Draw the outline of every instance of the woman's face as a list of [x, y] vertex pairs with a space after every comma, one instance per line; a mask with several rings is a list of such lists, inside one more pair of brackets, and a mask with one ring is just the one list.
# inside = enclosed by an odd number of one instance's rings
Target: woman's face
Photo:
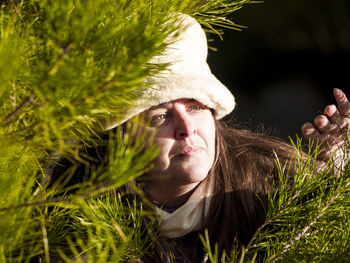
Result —
[[205, 179], [214, 162], [215, 150], [215, 126], [211, 109], [192, 99], [178, 99], [152, 108], [145, 112], [145, 117], [149, 124], [145, 129], [149, 134], [154, 133], [154, 144], [159, 147], [159, 155], [154, 161], [154, 168], [146, 174], [159, 181], [161, 180], [170, 186], [178, 186], [198, 183]]

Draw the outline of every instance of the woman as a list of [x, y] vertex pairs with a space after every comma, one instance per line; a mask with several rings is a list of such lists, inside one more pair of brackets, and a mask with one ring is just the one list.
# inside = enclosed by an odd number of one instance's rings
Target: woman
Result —
[[[194, 19], [185, 15], [179, 15], [177, 22], [180, 30], [167, 38], [168, 45], [162, 54], [152, 59], [151, 63], [160, 64], [169, 63], [169, 67], [157, 75], [149, 78], [134, 107], [127, 110], [119, 121], [110, 121], [103, 124], [105, 131], [126, 123], [137, 125], [141, 132], [146, 134], [159, 149], [159, 155], [152, 163], [154, 167], [138, 180], [140, 186], [155, 206], [160, 218], [160, 230], [161, 239], [155, 242], [151, 256], [144, 261], [157, 262], [169, 262], [173, 259], [177, 262], [200, 262], [204, 259], [203, 247], [197, 234], [207, 228], [212, 244], [218, 243], [220, 254], [224, 250], [229, 251], [236, 243], [246, 245], [258, 227], [264, 220], [267, 193], [272, 190], [274, 178], [277, 174], [275, 163], [276, 156], [282, 161], [291, 161], [295, 150], [290, 145], [278, 139], [259, 134], [227, 127], [220, 119], [230, 113], [235, 108], [235, 100], [230, 91], [212, 75], [206, 62], [207, 54], [207, 40], [204, 32]], [[335, 152], [342, 154], [344, 145], [342, 134], [349, 122], [340, 116], [350, 116], [350, 104], [342, 90], [335, 89], [334, 93], [338, 106], [330, 105], [325, 108], [324, 114], [317, 116], [314, 122], [303, 124], [302, 131], [307, 139], [320, 140], [327, 144], [320, 157], [327, 159]]]

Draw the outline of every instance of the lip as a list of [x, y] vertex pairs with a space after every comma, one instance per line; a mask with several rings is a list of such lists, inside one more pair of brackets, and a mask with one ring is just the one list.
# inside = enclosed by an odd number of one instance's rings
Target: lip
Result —
[[199, 147], [187, 146], [183, 148], [182, 148], [179, 155], [183, 156], [187, 156], [190, 157], [195, 155], [201, 152], [203, 150]]

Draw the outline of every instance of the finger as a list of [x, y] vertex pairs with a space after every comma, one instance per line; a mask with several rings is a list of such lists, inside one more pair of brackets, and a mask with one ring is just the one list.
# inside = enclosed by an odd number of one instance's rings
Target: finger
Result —
[[349, 122], [344, 118], [342, 119], [340, 119], [338, 123], [338, 125], [341, 130], [345, 130], [345, 127], [346, 129], [349, 125]]
[[331, 129], [331, 124], [328, 118], [324, 115], [319, 115], [315, 118], [314, 123], [314, 125], [319, 131], [321, 133], [328, 131]]
[[340, 115], [340, 114], [336, 106], [334, 105], [329, 105], [325, 107], [324, 113], [328, 118], [331, 123], [337, 123], [339, 121]]
[[319, 137], [320, 135], [319, 131], [318, 131], [312, 123], [308, 122], [304, 124], [303, 124], [302, 128], [301, 128], [303, 136], [307, 139], [313, 139]]
[[340, 89], [335, 88], [333, 92], [333, 93], [338, 104], [338, 108], [339, 108], [340, 115], [350, 117], [350, 103], [347, 97], [344, 92]]

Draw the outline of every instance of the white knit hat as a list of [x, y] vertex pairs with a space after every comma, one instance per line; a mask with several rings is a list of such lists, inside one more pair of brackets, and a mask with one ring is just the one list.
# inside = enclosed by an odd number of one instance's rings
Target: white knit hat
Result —
[[216, 119], [219, 119], [230, 113], [235, 108], [235, 101], [231, 92], [212, 74], [206, 61], [207, 57], [207, 41], [205, 33], [198, 22], [188, 15], [180, 14], [177, 21], [179, 24], [179, 31], [172, 34], [166, 39], [166, 43], [168, 44], [162, 54], [151, 59], [150, 63], [154, 63], [158, 64], [169, 63], [168, 67], [156, 76], [148, 78], [145, 82], [145, 88], [140, 91], [140, 96], [133, 106], [124, 113], [122, 119], [103, 124], [106, 130], [113, 128], [140, 113], [154, 106], [174, 100], [186, 98], [190, 99], [194, 99], [214, 110]]

